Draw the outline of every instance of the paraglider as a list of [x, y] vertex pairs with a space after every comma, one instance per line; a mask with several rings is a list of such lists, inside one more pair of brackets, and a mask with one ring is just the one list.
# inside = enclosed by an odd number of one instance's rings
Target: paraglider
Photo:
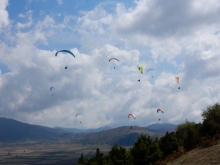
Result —
[[[157, 113], [162, 112], [160, 113], [164, 113], [164, 111], [160, 109], [157, 109]], [[159, 121], [161, 120], [160, 118]]]
[[[54, 89], [55, 89], [52, 85], [50, 88], [50, 92], [51, 91]], [[53, 94], [52, 95], [53, 97]]]
[[[144, 70], [143, 66], [137, 66], [137, 68], [138, 68], [140, 73], [143, 74]], [[140, 79], [137, 81], [140, 82]]]
[[[158, 71], [156, 69], [152, 68], [153, 69], [148, 69], [147, 72], [152, 71]], [[153, 74], [152, 77], [153, 79]]]
[[82, 117], [86, 117], [87, 116], [83, 113], [78, 113], [77, 115], [76, 113], [76, 116], [80, 121], [81, 124], [83, 122], [81, 121], [82, 119]]
[[[115, 60], [119, 62], [119, 59], [115, 58], [111, 58], [110, 60], [109, 58], [109, 62], [113, 60]], [[114, 68], [115, 70], [115, 65]]]
[[[180, 81], [180, 77], [178, 77], [180, 76], [176, 77], [176, 81], [179, 85]], [[180, 86], [177, 88], [180, 89]]]
[[[70, 51], [68, 50], [59, 50], [61, 51], [57, 51], [55, 55], [55, 56], [59, 55], [57, 54], [61, 52], [68, 53], [74, 57], [76, 56]], [[64, 68], [67, 69], [67, 66]]]
[[[133, 114], [128, 114], [128, 118], [130, 119], [131, 118], [136, 119], [136, 116]], [[132, 129], [132, 126], [129, 128]]]

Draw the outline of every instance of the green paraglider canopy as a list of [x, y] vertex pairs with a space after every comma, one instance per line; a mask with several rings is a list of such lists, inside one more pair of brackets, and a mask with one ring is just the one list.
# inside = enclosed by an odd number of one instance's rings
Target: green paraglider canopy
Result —
[[137, 66], [141, 74], [143, 74], [144, 70], [143, 66]]

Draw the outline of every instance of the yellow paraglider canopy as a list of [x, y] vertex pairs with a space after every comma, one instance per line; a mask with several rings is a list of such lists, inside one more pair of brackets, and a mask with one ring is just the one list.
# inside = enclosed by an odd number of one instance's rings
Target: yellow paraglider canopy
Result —
[[143, 74], [144, 70], [143, 66], [137, 66], [141, 74]]

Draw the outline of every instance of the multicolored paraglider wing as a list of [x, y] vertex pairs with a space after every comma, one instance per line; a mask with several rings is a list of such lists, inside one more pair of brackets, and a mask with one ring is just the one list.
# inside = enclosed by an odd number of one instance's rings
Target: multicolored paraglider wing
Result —
[[179, 83], [180, 81], [180, 77], [176, 77], [176, 82]]
[[157, 113], [161, 112], [164, 113], [164, 111], [160, 109], [157, 109]]
[[118, 62], [120, 61], [116, 58], [113, 58], [109, 59], [109, 63], [111, 60], [117, 60]]
[[71, 51], [67, 50], [61, 50], [57, 52], [56, 52], [55, 56], [57, 56], [59, 52], [63, 52], [71, 54], [74, 58], [75, 56]]
[[128, 118], [132, 118], [131, 117], [135, 119], [136, 119], [136, 116], [132, 114], [128, 114]]

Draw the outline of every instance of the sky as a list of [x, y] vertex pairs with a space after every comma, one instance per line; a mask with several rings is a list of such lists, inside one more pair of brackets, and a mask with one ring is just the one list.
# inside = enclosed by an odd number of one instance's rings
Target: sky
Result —
[[[52, 127], [58, 126], [63, 127], [85, 129], [106, 126], [116, 127], [133, 125], [146, 126], [155, 123], [168, 123], [179, 124], [186, 121], [202, 122], [202, 112], [209, 106], [219, 102], [220, 98], [220, 20], [220, 0], [120, 0], [95, 0], [91, 1], [83, 0], [78, 1], [66, 0], [0, 0], [0, 112], [0, 116], [17, 120], [28, 123]], [[55, 57], [56, 52], [61, 50], [70, 50], [76, 57], [61, 52]], [[139, 64], [144, 67], [144, 73], [140, 74], [138, 68]], [[128, 114], [134, 114], [136, 119], [128, 118]], [[162, 109], [165, 113], [157, 113], [157, 109]], [[180, 77], [180, 82], [176, 83], [176, 77]], [[120, 61], [114, 60], [108, 61], [112, 58], [116, 58]], [[75, 117], [79, 113], [86, 114]], [[51, 86], [55, 87], [50, 91]], [[149, 71], [147, 69], [157, 69]]]

